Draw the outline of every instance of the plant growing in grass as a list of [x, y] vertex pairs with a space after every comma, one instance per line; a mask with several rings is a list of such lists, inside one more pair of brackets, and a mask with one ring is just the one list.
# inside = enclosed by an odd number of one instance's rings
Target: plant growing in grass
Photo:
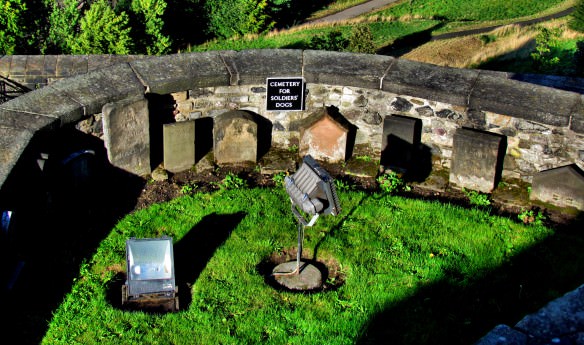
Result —
[[469, 200], [469, 201], [471, 205], [483, 207], [491, 205], [491, 202], [488, 194], [487, 194], [472, 190], [468, 190], [464, 188], [462, 190], [463, 192]]
[[240, 189], [248, 187], [247, 186], [247, 181], [236, 174], [229, 172], [221, 182], [217, 183], [218, 187], [222, 190]]
[[181, 194], [186, 195], [192, 195], [198, 187], [196, 183], [187, 183], [183, 185], [180, 190]]
[[533, 66], [536, 71], [549, 73], [554, 72], [560, 63], [560, 58], [555, 55], [555, 49], [557, 46], [559, 37], [561, 33], [560, 28], [549, 29], [543, 26], [536, 38], [536, 46], [535, 50], [531, 55]]
[[353, 187], [349, 182], [339, 179], [335, 179], [334, 181], [335, 187], [337, 191], [348, 191], [352, 189], [353, 189]]
[[544, 213], [539, 210], [530, 209], [528, 210], [524, 210], [520, 213], [517, 216], [519, 220], [525, 224], [529, 224], [542, 225], [546, 219], [546, 217]]
[[392, 171], [392, 172], [382, 174], [381, 176], [377, 177], [376, 181], [378, 182], [380, 189], [384, 192], [388, 194], [395, 193], [406, 191], [406, 192], [411, 190], [411, 187], [407, 185], [400, 175], [397, 173]]
[[284, 172], [278, 172], [272, 176], [272, 180], [276, 185], [277, 186], [283, 186], [285, 178], [288, 175]]

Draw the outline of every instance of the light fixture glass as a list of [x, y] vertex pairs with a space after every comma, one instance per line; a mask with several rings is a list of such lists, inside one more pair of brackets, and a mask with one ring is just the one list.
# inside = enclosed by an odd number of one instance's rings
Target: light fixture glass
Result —
[[131, 238], [126, 241], [127, 269], [127, 284], [129, 297], [135, 297], [147, 294], [163, 294], [170, 295], [175, 293], [175, 283], [173, 249], [172, 238], [168, 237], [154, 238], [141, 239]]

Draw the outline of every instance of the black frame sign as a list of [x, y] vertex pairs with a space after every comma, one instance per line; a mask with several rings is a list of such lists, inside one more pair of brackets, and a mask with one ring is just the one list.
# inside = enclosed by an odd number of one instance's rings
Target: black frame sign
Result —
[[304, 110], [305, 82], [302, 77], [282, 77], [280, 78], [267, 78], [267, 98], [266, 107], [267, 111], [300, 111]]

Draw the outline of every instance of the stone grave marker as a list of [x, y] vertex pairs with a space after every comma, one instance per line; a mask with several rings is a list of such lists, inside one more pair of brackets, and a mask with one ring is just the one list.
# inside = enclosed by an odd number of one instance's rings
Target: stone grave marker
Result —
[[306, 118], [302, 120], [298, 126], [300, 134], [299, 147], [299, 153], [301, 157], [310, 155], [317, 160], [332, 162], [332, 163], [344, 161], [347, 157], [347, 151], [349, 128], [344, 124], [338, 121], [330, 114], [328, 108], [323, 108], [314, 112]]
[[149, 116], [148, 100], [139, 100], [137, 101], [126, 101], [115, 103], [107, 103], [102, 107], [103, 118], [104, 140], [107, 151], [108, 158], [111, 164], [129, 172], [141, 176], [151, 174], [150, 151]]
[[584, 211], [584, 176], [578, 167], [574, 165], [569, 165], [543, 171], [534, 175], [532, 183], [532, 187], [530, 195], [530, 200], [539, 201], [545, 203], [549, 203], [561, 207], [572, 207]]
[[453, 145], [452, 160], [449, 181], [459, 187], [490, 194], [495, 187], [500, 171], [502, 159], [501, 154], [503, 146], [503, 137], [492, 133], [485, 132], [464, 128], [458, 128], [453, 137]]
[[392, 115], [384, 117], [381, 153], [381, 164], [384, 168], [388, 168], [399, 171], [407, 171], [412, 168], [412, 164], [416, 155], [416, 151], [420, 144], [421, 140], [421, 128], [422, 124], [420, 119], [396, 115]]
[[195, 158], [195, 121], [183, 121], [163, 125], [163, 154], [164, 168], [168, 171], [175, 173], [187, 170], [191, 168], [196, 163]]
[[258, 126], [251, 113], [239, 110], [232, 110], [219, 115], [214, 119], [213, 136], [213, 148], [215, 160], [218, 164], [229, 163], [257, 162], [258, 150]]

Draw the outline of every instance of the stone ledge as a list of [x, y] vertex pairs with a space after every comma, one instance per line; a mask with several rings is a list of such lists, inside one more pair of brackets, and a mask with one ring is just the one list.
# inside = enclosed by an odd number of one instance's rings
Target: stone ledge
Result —
[[298, 76], [302, 74], [303, 50], [284, 50], [286, 49], [268, 50], [261, 49], [259, 50], [246, 50], [238, 52], [226, 52], [221, 54], [222, 59], [228, 67], [231, 77], [231, 85], [258, 85], [265, 84], [267, 77], [279, 77]]
[[336, 85], [341, 85], [374, 89], [380, 89], [382, 81], [387, 70], [396, 59], [388, 56], [347, 53], [309, 50], [304, 51], [303, 75], [308, 83]]
[[0, 150], [0, 190], [1, 190], [6, 180], [15, 166], [17, 162], [34, 136], [35, 132], [30, 130], [20, 128], [10, 128], [0, 125], [0, 146], [3, 150]]

